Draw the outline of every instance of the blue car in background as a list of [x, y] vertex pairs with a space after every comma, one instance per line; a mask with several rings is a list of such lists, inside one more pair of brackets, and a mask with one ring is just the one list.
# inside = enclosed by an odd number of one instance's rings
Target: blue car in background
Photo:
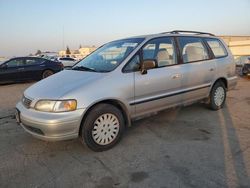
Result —
[[63, 70], [63, 65], [61, 62], [49, 60], [44, 58], [36, 57], [16, 57], [18, 58], [13, 58], [0, 64], [0, 82], [1, 84], [5, 83], [18, 82], [28, 81], [35, 80], [40, 80], [60, 71]]

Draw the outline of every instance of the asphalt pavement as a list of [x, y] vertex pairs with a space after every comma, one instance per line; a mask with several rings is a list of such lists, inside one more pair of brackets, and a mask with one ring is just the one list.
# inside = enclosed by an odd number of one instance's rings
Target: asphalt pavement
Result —
[[58, 142], [47, 142], [39, 140], [26, 133], [14, 120], [14, 108], [16, 103], [21, 97], [24, 89], [34, 83], [5, 85], [0, 86], [0, 187], [109, 187], [167, 187], [171, 188], [178, 187], [195, 187], [199, 188], [209, 187], [213, 188], [230, 187], [250, 187], [250, 80], [240, 78], [236, 89], [229, 92], [225, 108], [218, 111], [211, 111], [202, 104], [196, 104], [186, 107], [167, 110], [145, 119], [134, 122], [132, 127], [126, 131], [121, 142], [112, 149], [101, 153], [94, 152], [83, 146], [78, 139]]

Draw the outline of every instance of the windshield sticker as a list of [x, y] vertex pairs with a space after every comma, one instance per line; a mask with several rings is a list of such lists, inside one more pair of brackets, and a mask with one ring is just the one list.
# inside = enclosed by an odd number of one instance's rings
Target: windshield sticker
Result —
[[138, 43], [125, 43], [121, 46], [124, 47], [136, 47]]
[[117, 61], [111, 61], [111, 64], [116, 65], [117, 63]]

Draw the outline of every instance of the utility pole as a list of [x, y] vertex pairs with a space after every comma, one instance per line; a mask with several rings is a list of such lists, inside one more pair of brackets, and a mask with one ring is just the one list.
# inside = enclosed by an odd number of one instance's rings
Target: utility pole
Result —
[[65, 49], [64, 40], [64, 26], [63, 24], [62, 33], [62, 49], [64, 50]]

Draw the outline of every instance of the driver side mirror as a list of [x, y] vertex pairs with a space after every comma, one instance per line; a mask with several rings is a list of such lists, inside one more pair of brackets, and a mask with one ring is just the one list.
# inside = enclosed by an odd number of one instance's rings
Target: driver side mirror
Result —
[[147, 59], [149, 60], [145, 60], [142, 62], [141, 73], [142, 74], [147, 74], [147, 70], [152, 69], [156, 67], [156, 61], [153, 59]]

